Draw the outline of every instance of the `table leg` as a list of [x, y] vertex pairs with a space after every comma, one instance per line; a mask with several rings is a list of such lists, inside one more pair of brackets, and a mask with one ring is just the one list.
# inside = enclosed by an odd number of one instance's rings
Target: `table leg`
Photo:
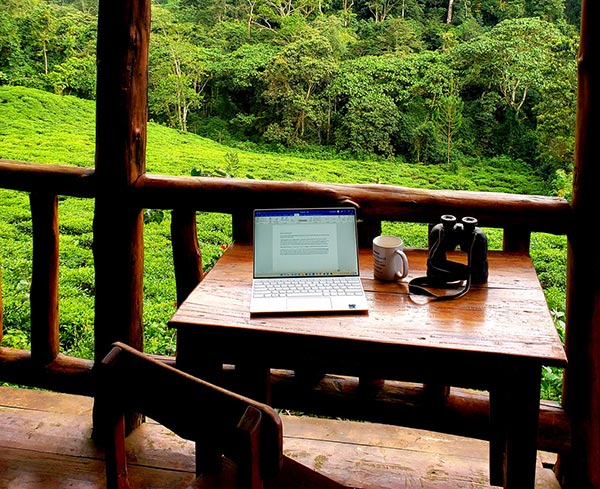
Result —
[[193, 334], [187, 334], [180, 329], [177, 335], [176, 367], [181, 370], [189, 374], [211, 383], [222, 385], [223, 369], [223, 364], [216, 356], [212, 354], [214, 350], [208, 347], [203, 347], [203, 340], [195, 338]]
[[490, 388], [490, 442], [489, 446], [490, 470], [490, 484], [494, 486], [503, 486], [504, 478], [504, 466], [506, 450], [507, 422], [507, 406], [510, 401], [505, 394], [507, 393], [504, 385], [498, 385]]
[[201, 442], [195, 442], [195, 449], [196, 471], [196, 477], [203, 475], [207, 475], [207, 476], [219, 474], [221, 472], [223, 465], [223, 456], [219, 451], [207, 446]]
[[535, 484], [536, 459], [537, 455], [537, 440], [541, 371], [539, 367], [514, 369], [513, 374], [505, 376], [490, 392], [490, 420], [491, 424], [490, 447], [490, 484], [499, 485], [506, 489], [523, 488], [534, 488]]
[[271, 388], [270, 369], [263, 365], [252, 363], [238, 363], [235, 368], [238, 388], [238, 392], [257, 401], [271, 405]]

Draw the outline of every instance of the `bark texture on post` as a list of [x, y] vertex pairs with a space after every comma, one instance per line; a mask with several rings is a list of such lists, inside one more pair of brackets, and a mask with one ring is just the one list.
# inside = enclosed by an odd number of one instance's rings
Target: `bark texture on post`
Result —
[[3, 336], [3, 316], [2, 295], [2, 264], [0, 261], [0, 344], [1, 344]]
[[564, 487], [581, 489], [600, 488], [600, 255], [589, 227], [593, 224], [593, 211], [598, 209], [598, 183], [600, 179], [599, 153], [596, 133], [600, 120], [600, 108], [598, 104], [598, 72], [600, 31], [596, 28], [600, 17], [600, 6], [597, 1], [583, 0], [582, 5], [582, 19], [578, 66], [578, 92], [576, 138], [576, 150], [573, 191], [573, 226], [568, 243], [567, 318], [566, 348], [569, 363], [564, 384], [564, 406], [572, 422], [572, 450], [570, 456], [562, 457], [559, 464]]
[[143, 349], [142, 312], [143, 244], [143, 214], [132, 197], [132, 186], [145, 169], [147, 110], [148, 47], [150, 31], [150, 0], [125, 0], [121, 1], [99, 0], [97, 61], [98, 65], [96, 139], [96, 176], [97, 192], [94, 222], [94, 254], [96, 270], [95, 346], [96, 360], [101, 360], [112, 342], [119, 340], [139, 349]]
[[[96, 144], [96, 194], [94, 220], [94, 252], [96, 283], [95, 318], [95, 363], [100, 362], [108, 352], [113, 341], [121, 341], [139, 350], [143, 350], [143, 211], [134, 200], [132, 190], [135, 182], [145, 171], [147, 124], [148, 53], [150, 30], [150, 0], [99, 0], [97, 56], [98, 71], [97, 80]], [[102, 413], [95, 410], [94, 436], [102, 435]], [[140, 424], [142, 419], [138, 413], [126, 417], [128, 431]]]
[[58, 216], [58, 197], [52, 194], [32, 193], [30, 199], [33, 235], [33, 252], [32, 277], [30, 297], [31, 311], [31, 355], [36, 362], [42, 365], [46, 365], [54, 361], [59, 352], [59, 239]]
[[171, 229], [173, 258], [175, 271], [177, 294], [177, 301], [178, 305], [182, 303], [189, 294], [203, 278], [202, 265], [202, 257], [198, 242], [196, 220], [196, 212], [193, 210], [187, 210], [177, 209], [172, 212]]

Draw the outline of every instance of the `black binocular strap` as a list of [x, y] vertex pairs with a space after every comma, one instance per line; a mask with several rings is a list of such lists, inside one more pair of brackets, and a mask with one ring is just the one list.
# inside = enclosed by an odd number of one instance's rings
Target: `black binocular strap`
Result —
[[436, 294], [425, 287], [441, 288], [446, 287], [452, 283], [448, 282], [433, 281], [428, 277], [418, 277], [411, 280], [408, 285], [409, 287], [409, 292], [418, 295], [425, 295], [431, 297], [435, 300], [439, 301], [457, 299], [465, 295], [469, 291], [471, 283], [471, 275], [469, 271], [464, 287], [458, 292], [454, 294], [448, 294], [440, 295]]
[[449, 294], [439, 295], [424, 287], [439, 288], [447, 288], [451, 284], [457, 283], [459, 280], [451, 281], [445, 281], [438, 279], [433, 279], [427, 276], [417, 277], [411, 280], [408, 285], [409, 287], [409, 293], [428, 296], [433, 298], [433, 300], [440, 301], [457, 299], [465, 295], [470, 290], [471, 282], [471, 269], [472, 253], [475, 242], [475, 235], [473, 235], [473, 239], [469, 247], [466, 282], [462, 290], [454, 294]]

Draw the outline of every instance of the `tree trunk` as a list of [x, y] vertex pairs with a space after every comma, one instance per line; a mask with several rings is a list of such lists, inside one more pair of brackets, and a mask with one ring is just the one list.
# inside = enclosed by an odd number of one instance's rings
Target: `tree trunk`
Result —
[[453, 6], [454, 0], [449, 0], [448, 5], [447, 17], [446, 22], [447, 24], [451, 24], [452, 23], [453, 13]]

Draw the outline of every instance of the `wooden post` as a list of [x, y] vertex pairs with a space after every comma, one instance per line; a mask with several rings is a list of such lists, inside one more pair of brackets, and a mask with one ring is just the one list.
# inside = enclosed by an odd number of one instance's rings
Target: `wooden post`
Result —
[[2, 295], [2, 264], [0, 261], [0, 344], [1, 344], [3, 336], [3, 316]]
[[566, 349], [569, 364], [565, 374], [564, 391], [564, 407], [572, 422], [572, 450], [568, 457], [561, 457], [559, 464], [563, 487], [583, 489], [600, 487], [600, 253], [590, 228], [595, 224], [594, 213], [599, 208], [598, 187], [600, 176], [599, 152], [596, 133], [600, 120], [598, 76], [600, 32], [597, 27], [600, 16], [600, 4], [594, 0], [583, 0], [578, 67], [578, 90], [575, 162], [573, 192], [573, 227], [568, 240], [567, 318]]
[[33, 359], [43, 365], [51, 363], [59, 353], [59, 308], [58, 304], [59, 248], [58, 217], [58, 199], [56, 195], [33, 193], [29, 195], [32, 218], [33, 238], [33, 252], [32, 279], [30, 296], [31, 312], [31, 353]]
[[143, 214], [131, 197], [131, 189], [137, 178], [145, 172], [147, 109], [148, 46], [150, 23], [150, 0], [99, 0], [97, 59], [98, 69], [96, 127], [96, 164], [97, 192], [94, 221], [94, 252], [96, 280], [95, 324], [96, 338], [96, 362], [108, 352], [111, 343], [119, 340], [139, 349], [143, 349], [142, 312], [143, 245]]
[[521, 227], [511, 227], [504, 229], [503, 237], [503, 250], [513, 252], [529, 253], [530, 245], [531, 233], [528, 229]]
[[178, 305], [182, 303], [203, 278], [201, 252], [198, 243], [196, 221], [196, 212], [192, 209], [177, 209], [172, 211], [171, 216], [171, 230], [173, 257], [175, 273]]
[[[143, 213], [132, 197], [132, 187], [138, 177], [145, 173], [147, 118], [148, 51], [150, 29], [150, 0], [99, 0], [97, 55], [96, 164], [97, 188], [94, 219], [94, 252], [96, 283], [95, 312], [95, 362], [99, 362], [108, 353], [111, 343], [121, 341], [139, 350], [143, 349], [142, 305], [143, 301]], [[142, 421], [138, 415], [127, 419], [129, 430]]]

